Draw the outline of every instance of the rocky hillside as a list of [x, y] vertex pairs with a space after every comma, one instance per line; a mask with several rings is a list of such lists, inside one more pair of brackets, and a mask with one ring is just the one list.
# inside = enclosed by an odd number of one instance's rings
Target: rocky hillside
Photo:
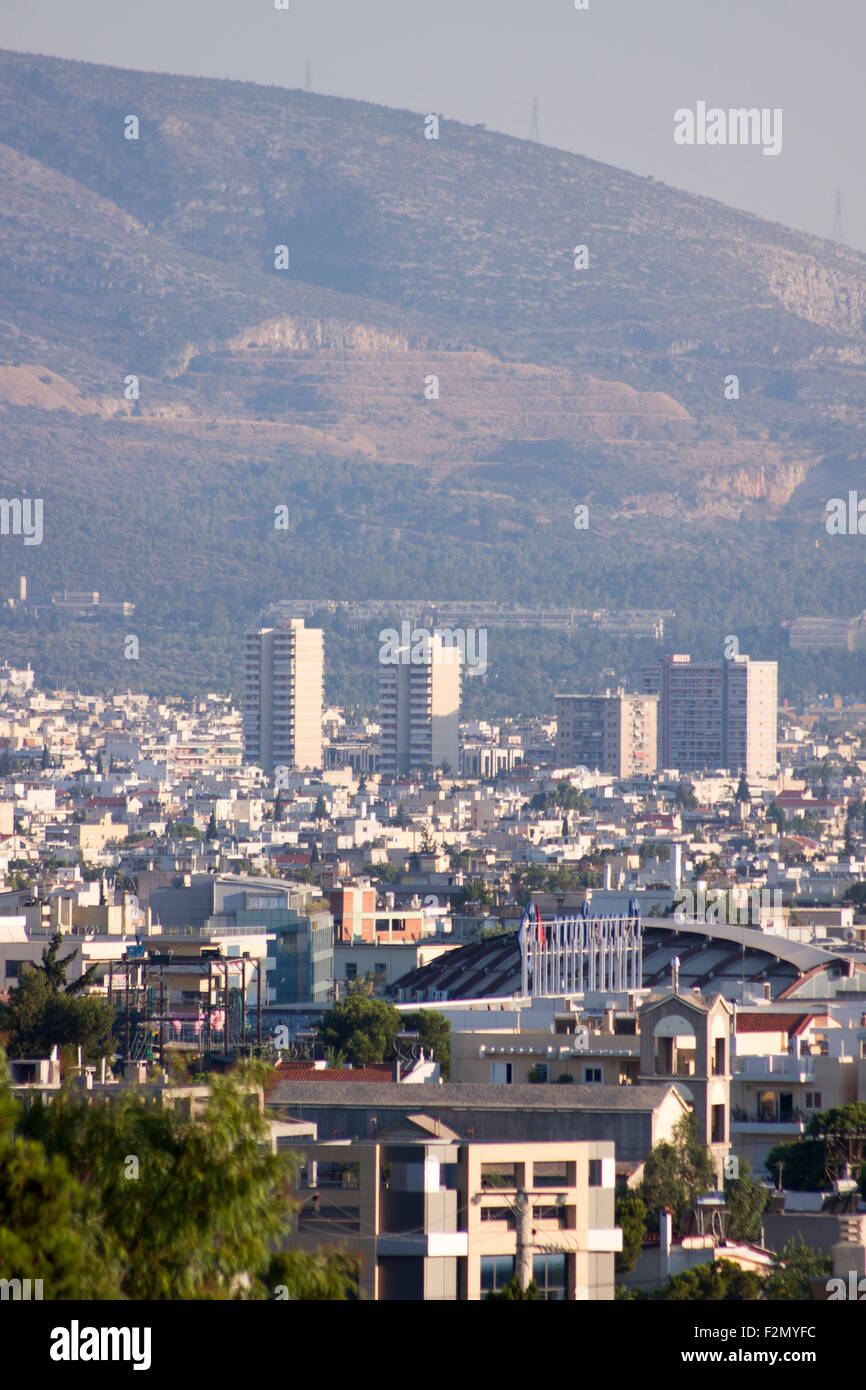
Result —
[[[43, 594], [64, 583], [131, 598], [155, 621], [175, 594], [175, 616], [207, 626], [214, 594], [238, 616], [286, 594], [400, 591], [641, 603], [645, 582], [611, 580], [607, 557], [612, 542], [637, 565], [682, 549], [701, 588], [707, 553], [736, 526], [745, 553], [790, 555], [792, 540], [808, 550], [812, 605], [866, 606], [860, 565], [820, 540], [826, 489], [860, 485], [866, 389], [866, 256], [577, 156], [442, 120], [438, 140], [425, 140], [423, 115], [303, 92], [126, 71], [27, 55], [0, 53], [0, 409], [3, 493], [45, 496], [45, 543], [37, 550], [5, 537], [0, 548], [2, 584], [23, 568]], [[780, 622], [799, 598], [749, 587], [740, 565], [743, 610]], [[291, 566], [268, 529], [275, 504], [294, 503]], [[577, 550], [571, 515], [574, 503], [589, 502], [592, 525]], [[737, 376], [740, 398], [725, 400], [725, 379]], [[682, 606], [674, 585], [665, 583], [665, 606]], [[275, 247], [287, 247], [289, 268], [276, 268]], [[576, 246], [587, 247], [587, 267], [575, 269]], [[136, 116], [138, 139], [123, 138]]]

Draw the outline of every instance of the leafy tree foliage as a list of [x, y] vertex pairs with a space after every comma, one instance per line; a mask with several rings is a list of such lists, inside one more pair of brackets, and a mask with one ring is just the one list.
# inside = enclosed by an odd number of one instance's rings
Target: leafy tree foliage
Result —
[[[779, 1162], [783, 1163], [782, 1182], [785, 1187], [795, 1191], [822, 1190], [827, 1187], [825, 1141], [820, 1137], [823, 1132], [842, 1136], [846, 1153], [856, 1173], [861, 1167], [866, 1149], [866, 1102], [856, 1102], [819, 1112], [811, 1118], [802, 1137], [794, 1141], [777, 1145], [767, 1154], [766, 1165], [769, 1173], [776, 1177]], [[860, 1171], [861, 1191], [866, 1191], [866, 1172]]]
[[808, 1281], [813, 1278], [827, 1278], [831, 1272], [832, 1262], [828, 1256], [807, 1246], [801, 1239], [794, 1238], [786, 1243], [775, 1262], [773, 1270], [764, 1283], [764, 1298], [771, 1301], [809, 1301], [812, 1297]]
[[690, 1113], [677, 1122], [673, 1132], [673, 1142], [662, 1141], [654, 1147], [646, 1161], [643, 1178], [638, 1191], [647, 1209], [648, 1229], [658, 1230], [658, 1212], [667, 1207], [673, 1214], [675, 1234], [679, 1232], [684, 1218], [693, 1208], [697, 1197], [714, 1188], [716, 1179], [715, 1169], [708, 1151], [697, 1139], [695, 1117]]
[[744, 1160], [740, 1163], [740, 1177], [726, 1180], [724, 1189], [727, 1208], [730, 1214], [727, 1229], [728, 1237], [733, 1240], [756, 1241], [760, 1237], [761, 1217], [766, 1206], [768, 1195], [765, 1186], [753, 1179], [751, 1166]]
[[426, 1053], [432, 1056], [440, 1065], [442, 1079], [448, 1081], [450, 1074], [451, 1046], [451, 1025], [447, 1017], [435, 1010], [420, 1010], [402, 1015], [402, 1028], [406, 1031], [418, 1031], [420, 1042]]
[[336, 1059], [358, 1066], [385, 1061], [392, 1056], [396, 1034], [403, 1026], [401, 1015], [394, 1006], [382, 1000], [351, 994], [323, 1016], [318, 1028], [318, 1039], [334, 1053]]
[[24, 1139], [14, 1132], [21, 1112], [9, 1089], [5, 1056], [0, 1049], [0, 1269], [6, 1279], [42, 1279], [45, 1299], [78, 1299], [116, 1297], [116, 1283], [100, 1257], [101, 1249], [95, 1232], [86, 1219], [88, 1197], [60, 1157], [47, 1155], [41, 1143]]
[[623, 1230], [623, 1250], [615, 1255], [615, 1268], [617, 1273], [623, 1275], [630, 1273], [636, 1265], [641, 1253], [643, 1239], [646, 1232], [646, 1207], [642, 1199], [635, 1193], [630, 1191], [617, 1196], [615, 1207], [615, 1224]]
[[289, 1154], [271, 1154], [253, 1083], [262, 1073], [253, 1068], [232, 1076], [213, 1077], [205, 1112], [193, 1119], [174, 1109], [155, 1107], [130, 1091], [103, 1105], [89, 1104], [86, 1098], [66, 1091], [49, 1105], [37, 1105], [18, 1122], [21, 1131], [57, 1174], [64, 1174], [69, 1185], [67, 1231], [91, 1234], [100, 1265], [114, 1281], [117, 1297], [144, 1300], [260, 1299], [274, 1297], [274, 1281], [287, 1286], [289, 1297], [345, 1298], [348, 1270], [344, 1260], [331, 1267], [326, 1256], [311, 1260], [300, 1252], [275, 1253], [296, 1204], [289, 1187], [298, 1162]]
[[10, 991], [8, 1003], [0, 1005], [0, 1027], [8, 1033], [8, 1052], [12, 1057], [46, 1057], [55, 1045], [61, 1048], [81, 1048], [84, 1062], [93, 1063], [112, 1052], [111, 1035], [113, 1013], [106, 1000], [82, 993], [90, 984], [98, 967], [93, 965], [76, 980], [67, 983], [66, 972], [78, 949], [60, 959], [58, 954], [63, 937], [57, 932], [43, 951], [41, 964], [22, 967], [19, 983]]
[[650, 1299], [656, 1301], [757, 1301], [761, 1296], [762, 1278], [754, 1272], [741, 1270], [739, 1266], [729, 1260], [722, 1260], [712, 1263], [702, 1264], [670, 1278], [664, 1287], [649, 1294]]
[[677, 804], [683, 809], [691, 810], [697, 808], [698, 804], [698, 800], [691, 782], [684, 778], [678, 785], [675, 799]]

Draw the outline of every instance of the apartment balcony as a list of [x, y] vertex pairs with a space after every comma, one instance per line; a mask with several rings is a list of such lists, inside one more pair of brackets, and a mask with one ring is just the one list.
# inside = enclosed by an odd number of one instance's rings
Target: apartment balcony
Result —
[[732, 1076], [744, 1080], [767, 1081], [774, 1079], [781, 1079], [791, 1082], [814, 1082], [814, 1069], [809, 1058], [796, 1058], [781, 1054], [779, 1055], [736, 1057], [731, 1059]]
[[787, 1121], [769, 1120], [754, 1116], [744, 1119], [731, 1119], [729, 1127], [731, 1138], [738, 1135], [745, 1137], [760, 1135], [779, 1140], [796, 1139], [802, 1136], [805, 1130], [804, 1122], [795, 1118]]

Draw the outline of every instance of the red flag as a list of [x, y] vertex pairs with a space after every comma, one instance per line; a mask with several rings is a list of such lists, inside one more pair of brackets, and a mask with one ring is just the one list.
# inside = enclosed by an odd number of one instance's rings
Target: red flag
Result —
[[545, 930], [543, 925], [539, 905], [535, 904], [536, 916], [536, 928], [539, 945], [544, 946], [546, 942]]

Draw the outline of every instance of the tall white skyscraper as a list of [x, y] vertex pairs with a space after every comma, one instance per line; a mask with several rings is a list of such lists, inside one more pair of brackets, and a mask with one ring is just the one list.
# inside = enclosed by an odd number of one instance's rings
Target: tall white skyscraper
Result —
[[386, 776], [396, 776], [416, 769], [440, 767], [445, 762], [455, 775], [459, 770], [459, 724], [461, 681], [459, 647], [445, 645], [437, 634], [432, 634], [421, 658], [416, 646], [402, 646], [394, 654], [396, 660], [382, 665], [380, 677], [380, 740], [379, 771]]
[[323, 657], [323, 632], [318, 629], [305, 629], [304, 619], [292, 619], [274, 628], [267, 628], [247, 633], [244, 653], [245, 681], [243, 728], [245, 761], [260, 764], [268, 773], [280, 765], [302, 769], [322, 767]]
[[688, 655], [670, 655], [643, 668], [643, 691], [658, 694], [658, 762], [660, 767], [691, 771], [722, 768], [752, 776], [773, 775], [777, 769], [777, 662], [751, 661], [746, 654], [709, 662], [692, 662]]

